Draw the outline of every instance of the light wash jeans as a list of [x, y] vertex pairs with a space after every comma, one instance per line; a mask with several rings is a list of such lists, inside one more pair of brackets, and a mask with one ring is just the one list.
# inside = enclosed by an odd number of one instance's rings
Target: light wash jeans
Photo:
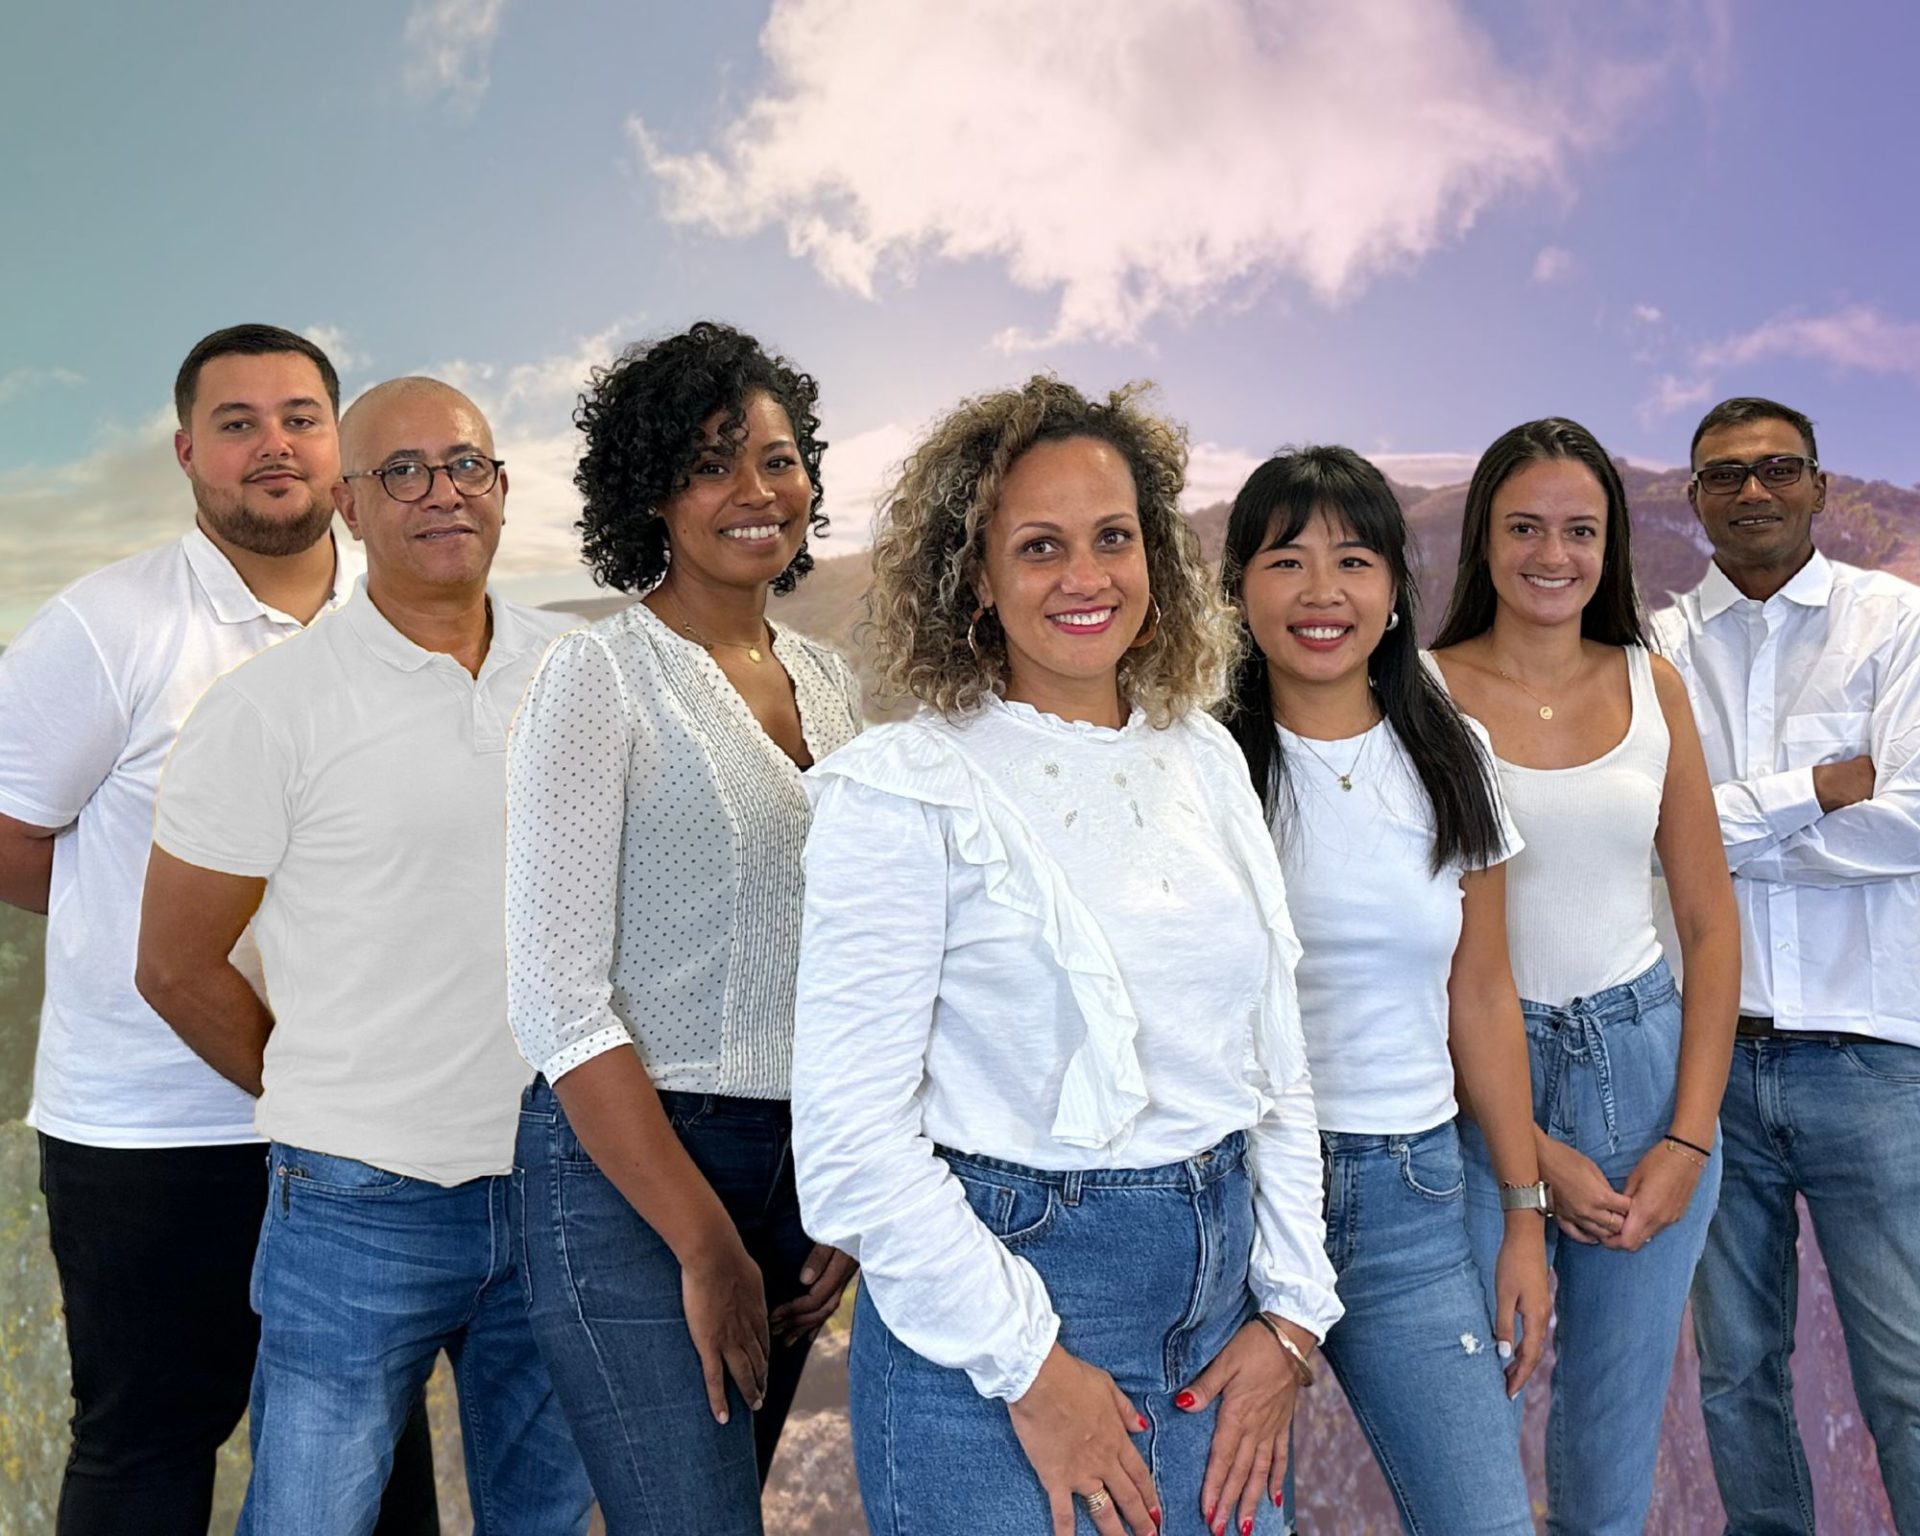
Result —
[[[1558, 1536], [1642, 1536], [1651, 1499], [1661, 1424], [1690, 1284], [1719, 1192], [1723, 1155], [1717, 1145], [1684, 1215], [1636, 1253], [1577, 1242], [1549, 1223], [1546, 1250], [1555, 1281], [1555, 1354], [1546, 1442], [1548, 1533]], [[1680, 998], [1664, 958], [1633, 980], [1559, 1007], [1523, 1000], [1536, 1123], [1593, 1160], [1616, 1189], [1671, 1127], [1681, 1026]], [[1471, 1240], [1491, 1301], [1494, 1263], [1504, 1228], [1495, 1176], [1480, 1131], [1462, 1119]]]
[[1812, 1536], [1815, 1526], [1811, 1481], [1794, 1414], [1789, 1361], [1794, 1342], [1798, 1274], [1796, 1193], [1805, 1196], [1829, 1275], [1861, 1411], [1872, 1434], [1897, 1529], [1920, 1532], [1920, 1049], [1888, 1042], [1738, 1041], [1720, 1121], [1727, 1164], [1720, 1205], [1694, 1282], [1693, 1305], [1705, 1419], [1719, 1489], [1735, 1536]]
[[362, 1536], [373, 1529], [398, 1434], [441, 1349], [446, 1349], [456, 1376], [475, 1536], [583, 1536], [592, 1493], [526, 1321], [520, 1270], [511, 1246], [510, 1178], [482, 1177], [448, 1188], [353, 1161], [275, 1143], [270, 1148], [272, 1187], [252, 1277], [252, 1299], [262, 1325], [251, 1398], [252, 1474], [239, 1527], [240, 1536]]
[[[1109, 1372], [1151, 1425], [1134, 1439], [1155, 1480], [1163, 1513], [1162, 1536], [1204, 1536], [1202, 1487], [1216, 1407], [1189, 1414], [1172, 1402], [1252, 1315], [1255, 1304], [1247, 1280], [1255, 1222], [1242, 1133], [1184, 1162], [1144, 1169], [1048, 1172], [987, 1158], [943, 1152], [976, 1214], [1010, 1249], [1035, 1265], [1060, 1316], [1062, 1347]], [[1006, 1403], [980, 1396], [964, 1372], [931, 1364], [892, 1335], [863, 1288], [857, 1302], [849, 1362], [854, 1455], [863, 1504], [872, 1536], [1026, 1536], [1051, 1530], [1048, 1500], [1015, 1435]], [[1254, 1536], [1278, 1536], [1287, 1528], [1281, 1509], [1263, 1501], [1253, 1523]], [[1076, 1500], [1076, 1532], [1092, 1536], [1096, 1527]]]
[[1398, 1507], [1403, 1529], [1415, 1536], [1534, 1536], [1530, 1504], [1487, 1299], [1468, 1239], [1463, 1162], [1456, 1127], [1450, 1122], [1412, 1137], [1323, 1132], [1327, 1191], [1327, 1249], [1346, 1311], [1325, 1340], [1323, 1352], [1371, 1446]]

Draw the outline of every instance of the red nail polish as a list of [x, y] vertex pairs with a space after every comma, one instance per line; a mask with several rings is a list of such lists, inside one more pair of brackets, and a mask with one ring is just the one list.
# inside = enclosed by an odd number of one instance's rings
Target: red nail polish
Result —
[[[1175, 1395], [1174, 1400], [1175, 1406], [1183, 1410], [1192, 1408], [1196, 1401], [1194, 1394], [1190, 1391], [1184, 1390]], [[1208, 1516], [1210, 1521], [1212, 1513], [1210, 1509]]]
[[1283, 1491], [1276, 1491], [1272, 1493], [1272, 1501], [1276, 1507], [1281, 1507], [1284, 1503], [1284, 1495]]
[[1204, 1520], [1210, 1527], [1214, 1525], [1217, 1506], [1217, 1500], [1216, 1503], [1210, 1504], [1206, 1508], [1204, 1516]]
[[1241, 1522], [1240, 1527], [1241, 1536], [1251, 1536], [1253, 1525], [1253, 1521], [1251, 1517], [1244, 1517]]
[[1156, 1507], [1149, 1510], [1150, 1519], [1156, 1528], [1160, 1526], [1162, 1522], [1162, 1513], [1160, 1509]]

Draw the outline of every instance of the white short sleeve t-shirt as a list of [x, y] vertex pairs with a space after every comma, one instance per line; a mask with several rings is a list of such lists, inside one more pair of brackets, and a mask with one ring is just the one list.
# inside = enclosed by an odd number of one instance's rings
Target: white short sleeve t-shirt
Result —
[[574, 620], [493, 599], [495, 634], [477, 680], [450, 656], [418, 648], [380, 614], [361, 586], [341, 611], [219, 680], [185, 723], [160, 785], [154, 838], [169, 854], [200, 867], [268, 881], [255, 922], [275, 1026], [266, 1046], [256, 1126], [268, 1138], [448, 1186], [510, 1169], [520, 1092], [531, 1075], [508, 1030], [504, 914], [506, 751], [511, 718], [549, 640]]
[[[1384, 721], [1360, 738], [1308, 742], [1277, 726], [1294, 800], [1290, 813], [1284, 802], [1272, 821], [1294, 926], [1304, 950], [1295, 977], [1321, 1130], [1410, 1136], [1455, 1116], [1447, 985], [1462, 926], [1461, 870], [1430, 871], [1432, 818], [1427, 796], [1397, 735]], [[1503, 846], [1491, 863], [1504, 862], [1524, 845], [1501, 804]], [[1483, 751], [1492, 752], [1483, 728], [1467, 720]], [[1338, 773], [1349, 772], [1353, 789], [1341, 790]]]
[[[142, 890], [152, 838], [155, 788], [182, 721], [215, 678], [302, 628], [297, 619], [261, 604], [218, 548], [196, 527], [180, 539], [125, 559], [79, 580], [45, 605], [0, 655], [0, 813], [37, 827], [56, 828], [46, 936], [46, 971], [28, 1122], [49, 1136], [83, 1145], [123, 1149], [229, 1144], [255, 1140], [252, 1098], [201, 1061], [138, 994], [133, 981]], [[359, 560], [350, 546], [338, 544], [333, 602], [345, 597]], [[234, 963], [250, 973], [258, 967], [250, 938], [243, 938]]]

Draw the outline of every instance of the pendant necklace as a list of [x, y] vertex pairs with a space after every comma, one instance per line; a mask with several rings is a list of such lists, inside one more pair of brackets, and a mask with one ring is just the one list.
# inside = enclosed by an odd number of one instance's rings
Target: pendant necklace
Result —
[[1342, 791], [1351, 792], [1353, 788], [1353, 776], [1358, 770], [1368, 748], [1374, 728], [1370, 728], [1362, 737], [1360, 746], [1347, 770], [1342, 772], [1333, 766], [1312, 744], [1308, 739], [1296, 733], [1296, 738], [1309, 754], [1335, 777]]
[[1496, 664], [1495, 671], [1510, 684], [1524, 693], [1538, 706], [1539, 717], [1544, 721], [1552, 721], [1555, 717], [1555, 712], [1552, 706], [1542, 699], [1531, 689]]
[[760, 643], [753, 643], [726, 641], [710, 641], [699, 632], [687, 617], [683, 606], [675, 595], [668, 593], [679, 616], [678, 628], [709, 652], [718, 647], [734, 648], [745, 651], [750, 661], [757, 664], [764, 660], [765, 653]]

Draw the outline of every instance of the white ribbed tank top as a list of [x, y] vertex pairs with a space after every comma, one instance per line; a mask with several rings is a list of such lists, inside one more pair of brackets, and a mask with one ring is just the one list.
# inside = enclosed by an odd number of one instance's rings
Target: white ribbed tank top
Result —
[[1670, 742], [1645, 648], [1626, 646], [1632, 713], [1626, 735], [1613, 749], [1586, 764], [1562, 769], [1535, 769], [1496, 760], [1510, 815], [1525, 841], [1525, 848], [1506, 864], [1509, 941], [1515, 982], [1521, 998], [1559, 1006], [1635, 978], [1662, 957], [1652, 911], [1653, 838], [1657, 828]]

